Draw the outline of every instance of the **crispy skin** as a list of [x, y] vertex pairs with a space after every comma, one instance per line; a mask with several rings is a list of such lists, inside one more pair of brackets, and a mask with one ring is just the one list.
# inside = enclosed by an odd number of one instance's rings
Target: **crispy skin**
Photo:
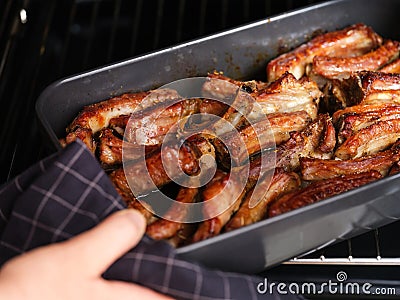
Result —
[[328, 159], [332, 157], [336, 142], [335, 130], [330, 117], [326, 114], [320, 114], [315, 121], [314, 121], [302, 131], [292, 133], [290, 139], [277, 148], [276, 157], [276, 166], [283, 168], [287, 171], [297, 170], [300, 166], [299, 159], [301, 157], [311, 157], [324, 159]]
[[350, 190], [361, 186], [381, 178], [382, 177], [380, 173], [375, 171], [361, 173], [360, 174], [344, 175], [335, 178], [318, 181], [312, 183], [303, 189], [289, 193], [280, 198], [271, 205], [268, 211], [268, 216], [273, 217], [292, 210], [302, 207]]
[[344, 175], [354, 174], [371, 171], [376, 171], [380, 172], [382, 176], [386, 176], [389, 170], [394, 163], [400, 160], [400, 143], [396, 143], [392, 148], [381, 152], [367, 156], [349, 160], [327, 160], [312, 158], [301, 158], [300, 161], [302, 178], [305, 180], [319, 180], [332, 178]]
[[400, 119], [392, 119], [394, 120], [379, 121], [371, 125], [356, 132], [352, 135], [342, 144], [338, 147], [335, 153], [335, 156], [343, 160], [351, 159], [373, 154], [387, 148], [395, 143], [400, 137]]
[[[184, 221], [188, 212], [188, 211], [181, 206], [173, 204], [169, 210], [167, 211], [165, 217], [168, 219], [160, 219], [154, 222], [146, 228], [146, 233], [151, 237], [157, 240], [170, 238], [177, 234], [179, 231], [184, 229], [185, 225]], [[179, 191], [177, 196], [175, 200], [180, 203], [192, 203], [196, 202], [196, 198], [199, 192], [197, 188], [186, 188], [182, 187]], [[170, 219], [177, 220], [175, 221], [170, 221]]]
[[[246, 189], [240, 190], [240, 184], [236, 181], [242, 178], [231, 178], [230, 173], [222, 177], [217, 173], [217, 179], [210, 182], [202, 193], [202, 198], [204, 202], [203, 212], [206, 219], [199, 226], [193, 237], [193, 242], [200, 241], [214, 236], [220, 233], [225, 224], [228, 222], [231, 217], [239, 208], [241, 202], [246, 192]], [[218, 201], [216, 201], [214, 197], [218, 197]], [[209, 217], [218, 214], [216, 217]], [[210, 200], [214, 198], [214, 201]]]
[[253, 96], [256, 100], [264, 114], [292, 112], [305, 110], [313, 120], [317, 115], [319, 101], [323, 94], [319, 89], [316, 83], [305, 77], [298, 80], [290, 73], [284, 73], [281, 77], [272, 83], [267, 87], [254, 93]]
[[[267, 180], [262, 181], [257, 184], [257, 188], [261, 189], [253, 195], [254, 188], [247, 193], [245, 198], [238, 211], [231, 219], [225, 227], [225, 231], [230, 231], [241, 227], [255, 223], [261, 220], [265, 217], [267, 210], [269, 204], [279, 197], [284, 195], [299, 188], [301, 183], [300, 177], [295, 172], [285, 172], [282, 168], [277, 168], [271, 180], [267, 176]], [[250, 201], [254, 197], [260, 199], [256, 206], [250, 208]]]
[[375, 71], [387, 64], [398, 58], [400, 49], [400, 43], [396, 41], [388, 40], [377, 49], [361, 56], [353, 57], [347, 57], [345, 58], [341, 57], [315, 56], [313, 60], [313, 72], [326, 78], [335, 79], [347, 78], [351, 73], [359, 71]]
[[323, 55], [333, 57], [350, 57], [362, 55], [374, 48], [378, 46], [382, 43], [382, 38], [369, 27], [363, 24], [356, 24], [337, 31], [329, 32], [318, 36], [306, 43], [301, 45], [292, 51], [279, 56], [268, 63], [267, 70], [268, 81], [274, 81], [286, 72], [292, 73], [296, 78], [300, 78], [304, 75], [307, 65], [311, 64], [315, 56]]
[[384, 121], [396, 119], [400, 119], [400, 105], [398, 105], [383, 103], [384, 104], [368, 105], [359, 105], [347, 108], [334, 114], [334, 116], [337, 120], [336, 125], [338, 129], [338, 143], [341, 144], [354, 133], [375, 123], [379, 121]]
[[397, 59], [380, 69], [379, 70], [380, 72], [387, 73], [400, 73], [400, 59]]

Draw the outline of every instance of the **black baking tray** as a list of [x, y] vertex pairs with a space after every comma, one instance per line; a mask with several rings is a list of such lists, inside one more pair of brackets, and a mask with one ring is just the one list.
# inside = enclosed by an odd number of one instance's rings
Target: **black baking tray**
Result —
[[[328, 2], [283, 14], [190, 42], [149, 54], [103, 67], [58, 81], [46, 88], [37, 101], [36, 110], [51, 145], [60, 149], [58, 138], [63, 137], [67, 126], [84, 106], [117, 95], [130, 91], [140, 91], [155, 88], [175, 80], [195, 76], [205, 76], [209, 71], [220, 70], [226, 75], [238, 79], [265, 79], [266, 62], [280, 53], [301, 44], [317, 32], [335, 30], [359, 22], [365, 23], [386, 38], [400, 39], [399, 21], [400, 1], [394, 0], [346, 0]], [[357, 189], [264, 221], [200, 242], [177, 249], [178, 255], [184, 259], [200, 262], [208, 266], [230, 271], [237, 271], [247, 273], [257, 273], [288, 259], [359, 234], [394, 221], [400, 217], [400, 176], [394, 175]]]

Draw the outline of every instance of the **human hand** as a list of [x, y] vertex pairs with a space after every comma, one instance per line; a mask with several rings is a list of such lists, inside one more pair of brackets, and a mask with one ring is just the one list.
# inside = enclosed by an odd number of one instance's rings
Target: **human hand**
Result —
[[110, 265], [138, 243], [145, 231], [145, 221], [141, 214], [133, 210], [124, 210], [114, 214], [94, 228], [67, 241], [38, 248], [10, 260], [0, 270], [0, 299], [14, 299], [41, 300], [54, 299], [61, 300], [66, 299], [83, 300], [94, 299], [98, 300], [107, 299], [139, 299], [144, 300], [171, 299], [142, 286], [127, 282], [106, 280], [101, 276]]

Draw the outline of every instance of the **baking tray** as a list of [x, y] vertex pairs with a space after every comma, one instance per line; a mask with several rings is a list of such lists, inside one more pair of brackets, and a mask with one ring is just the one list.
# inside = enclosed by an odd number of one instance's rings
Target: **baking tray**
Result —
[[[103, 67], [56, 82], [44, 90], [37, 102], [36, 111], [51, 144], [59, 150], [58, 138], [64, 136], [65, 128], [84, 106], [117, 95], [130, 91], [148, 90], [176, 80], [193, 76], [204, 76], [214, 69], [224, 71], [225, 75], [239, 79], [257, 78], [265, 79], [265, 68], [268, 60], [275, 57], [281, 52], [297, 46], [311, 37], [315, 32], [339, 29], [354, 23], [362, 22], [370, 26], [385, 38], [400, 39], [400, 33], [398, 29], [398, 13], [400, 9], [400, 1], [392, 0], [374, 0], [367, 3], [363, 0], [345, 0], [328, 2], [293, 11], [170, 48]], [[202, 263], [208, 266], [230, 271], [237, 271], [247, 273], [257, 273], [288, 259], [389, 223], [400, 218], [400, 174], [367, 185], [357, 189], [264, 221], [187, 246], [177, 249], [178, 254], [181, 258]]]

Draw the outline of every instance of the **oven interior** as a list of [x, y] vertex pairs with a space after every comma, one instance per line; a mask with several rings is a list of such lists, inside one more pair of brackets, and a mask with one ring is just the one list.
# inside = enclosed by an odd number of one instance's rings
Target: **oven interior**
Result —
[[[42, 90], [48, 85], [58, 79], [190, 40], [258, 20], [293, 9], [320, 2], [311, 0], [287, 0], [283, 1], [253, 0], [202, 0], [196, 1], [174, 0], [155, 0], [151, 1], [137, 0], [49, 0], [45, 1], [33, 0], [6, 0], [0, 2], [0, 99], [1, 103], [0, 118], [2, 122], [0, 133], [0, 150], [1, 156], [0, 183], [6, 182], [38, 160], [51, 152], [40, 132], [40, 127], [35, 115], [35, 102]], [[369, 282], [377, 286], [398, 286], [400, 283], [398, 267], [400, 263], [400, 245], [397, 241], [397, 234], [400, 230], [400, 220], [391, 224], [337, 244], [325, 247], [266, 271], [262, 275], [277, 281], [299, 281], [324, 282], [335, 277], [338, 271], [345, 271], [352, 280]]]

